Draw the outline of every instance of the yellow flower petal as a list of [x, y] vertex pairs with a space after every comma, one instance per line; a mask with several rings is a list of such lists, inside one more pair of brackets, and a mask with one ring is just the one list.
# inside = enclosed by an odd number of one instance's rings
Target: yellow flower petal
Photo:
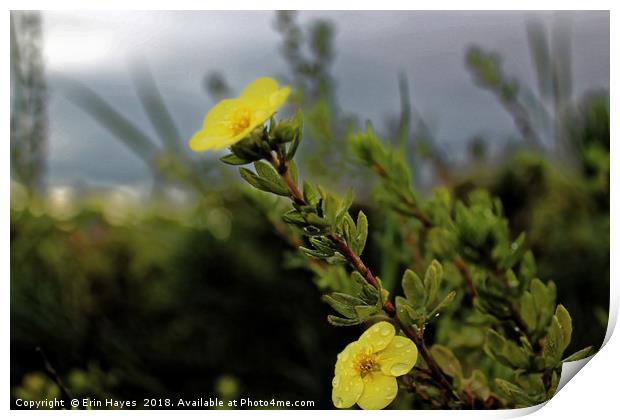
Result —
[[290, 94], [290, 88], [287, 86], [271, 94], [270, 99], [270, 106], [275, 110], [279, 109], [285, 102]]
[[192, 137], [189, 144], [192, 150], [199, 151], [224, 148], [233, 145], [245, 137], [271, 117], [285, 102], [290, 92], [290, 88], [286, 87], [280, 88], [275, 80], [264, 76], [252, 82], [245, 88], [239, 98], [225, 99], [219, 103], [207, 113], [203, 123], [203, 128]]
[[335, 407], [340, 408], [348, 408], [354, 405], [360, 397], [364, 388], [364, 383], [362, 379], [359, 375], [337, 375], [333, 378], [332, 385], [333, 386], [332, 393], [332, 401]]
[[377, 410], [382, 409], [389, 405], [396, 397], [398, 390], [397, 381], [395, 377], [386, 375], [380, 372], [373, 372], [373, 373], [366, 375], [363, 379], [364, 386], [363, 391], [357, 402], [357, 403], [362, 409], [369, 410]]
[[373, 325], [362, 334], [358, 342], [363, 345], [370, 346], [373, 352], [377, 352], [382, 350], [387, 347], [394, 337], [395, 335], [395, 328], [390, 322], [382, 321]]
[[409, 372], [413, 367], [417, 360], [418, 351], [413, 341], [408, 338], [399, 336], [395, 336], [388, 346], [378, 353], [378, 362], [381, 368], [381, 370], [385, 375], [400, 376]]
[[246, 107], [245, 103], [237, 99], [225, 99], [221, 101], [207, 113], [203, 122], [203, 130], [210, 135], [229, 136], [231, 135], [231, 130], [230, 123], [236, 113], [241, 108]]
[[354, 366], [354, 362], [358, 354], [363, 351], [363, 348], [358, 341], [349, 344], [342, 352], [338, 354], [335, 369], [335, 375], [353, 375], [358, 373]]
[[255, 80], [246, 86], [241, 93], [240, 98], [249, 99], [261, 99], [268, 98], [275, 92], [279, 89], [278, 83], [273, 79], [269, 77], [262, 77]]

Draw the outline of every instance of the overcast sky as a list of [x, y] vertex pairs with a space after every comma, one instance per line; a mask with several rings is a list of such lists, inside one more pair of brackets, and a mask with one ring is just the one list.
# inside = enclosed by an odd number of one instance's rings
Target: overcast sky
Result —
[[[128, 60], [138, 55], [146, 58], [183, 135], [188, 138], [199, 128], [204, 114], [212, 104], [202, 87], [204, 75], [212, 70], [222, 72], [236, 92], [259, 75], [282, 75], [287, 69], [278, 53], [280, 38], [273, 28], [274, 12], [57, 12], [44, 12], [44, 52], [50, 88], [50, 174], [52, 183], [71, 183], [82, 180], [100, 184], [139, 184], [147, 182], [149, 176], [143, 164], [86, 114], [63, 96], [61, 78], [69, 77], [87, 84], [149, 133], [149, 124], [139, 105], [128, 69]], [[339, 102], [345, 110], [371, 120], [380, 125], [387, 115], [397, 113], [399, 108], [397, 76], [403, 70], [409, 78], [412, 100], [431, 123], [442, 143], [459, 149], [472, 136], [483, 135], [492, 140], [504, 139], [515, 133], [511, 119], [503, 112], [491, 94], [474, 86], [463, 64], [464, 53], [468, 45], [475, 44], [502, 53], [505, 72], [535, 87], [535, 77], [529, 56], [525, 26], [529, 18], [538, 17], [551, 24], [554, 13], [513, 12], [300, 12], [299, 20], [304, 24], [318, 17], [332, 21], [335, 26], [336, 57], [333, 72], [336, 79]], [[575, 94], [579, 95], [590, 89], [609, 86], [609, 15], [605, 12], [576, 12], [568, 16], [573, 52], [572, 62]]]

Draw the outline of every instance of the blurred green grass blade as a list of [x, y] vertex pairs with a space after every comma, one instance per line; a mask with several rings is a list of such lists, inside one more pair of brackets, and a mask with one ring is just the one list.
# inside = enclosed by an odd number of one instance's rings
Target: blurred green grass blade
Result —
[[398, 143], [399, 149], [403, 152], [405, 152], [406, 144], [410, 133], [411, 121], [411, 115], [412, 111], [411, 109], [409, 85], [406, 73], [402, 72], [399, 75], [399, 93], [401, 105], [401, 111], [398, 129]]
[[163, 98], [157, 86], [151, 71], [146, 64], [139, 63], [133, 65], [132, 74], [136, 89], [139, 99], [150, 121], [163, 145], [175, 151], [182, 151], [181, 136], [170, 112], [166, 106]]
[[527, 25], [527, 33], [530, 53], [538, 81], [538, 89], [539, 93], [544, 100], [548, 100], [552, 98], [553, 94], [553, 88], [550, 53], [548, 40], [543, 23], [539, 20], [531, 20]]
[[117, 111], [95, 92], [89, 88], [76, 81], [71, 81], [67, 88], [68, 99], [93, 117], [99, 123], [116, 137], [140, 158], [148, 162], [154, 155], [157, 149], [155, 145], [147, 135], [130, 121]]

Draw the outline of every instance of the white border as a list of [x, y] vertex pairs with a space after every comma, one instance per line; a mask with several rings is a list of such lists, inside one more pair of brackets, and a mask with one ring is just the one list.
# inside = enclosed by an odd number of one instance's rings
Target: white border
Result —
[[[613, 2], [593, 0], [587, 2], [565, 1], [542, 1], [524, 0], [517, 2], [470, 1], [466, 3], [455, 1], [411, 2], [388, 0], [377, 2], [350, 2], [339, 4], [324, 0], [290, 2], [286, 1], [214, 1], [178, 0], [174, 2], [122, 0], [94, 0], [87, 2], [74, 0], [56, 1], [16, 1], [10, 0], [5, 3], [8, 7], [2, 19], [4, 58], [9, 56], [9, 9], [42, 9], [117, 10], [127, 9], [140, 10], [196, 10], [206, 8], [217, 10], [262, 10], [289, 9], [328, 10], [334, 8], [354, 10], [414, 9], [423, 10], [461, 10], [464, 4], [475, 10], [579, 10], [584, 9], [611, 10], [611, 39], [619, 39]], [[615, 355], [619, 353], [620, 345], [617, 338], [611, 335], [617, 319], [618, 307], [618, 292], [617, 277], [619, 273], [618, 258], [611, 258], [611, 300], [609, 326], [605, 346], [583, 370], [578, 380], [571, 381], [543, 408], [506, 411], [478, 412], [464, 411], [421, 412], [416, 414], [409, 411], [364, 412], [358, 411], [324, 411], [321, 416], [349, 418], [384, 416], [408, 418], [413, 415], [431, 419], [460, 418], [470, 419], [516, 417], [533, 412], [530, 418], [572, 418], [577, 417], [608, 418], [614, 412], [617, 395], [616, 389], [620, 373], [619, 364]], [[10, 255], [9, 209], [10, 183], [9, 133], [10, 95], [5, 95], [2, 105], [3, 113], [2, 126], [6, 148], [1, 155], [5, 179], [1, 186], [2, 208], [2, 249], [0, 269], [2, 273], [2, 302], [4, 309], [2, 316], [2, 374], [3, 381], [2, 394], [5, 411], [10, 408], [9, 359]], [[114, 416], [121, 418], [131, 417], [168, 418], [172, 413], [161, 411], [121, 411], [117, 412], [91, 411], [88, 415], [100, 418]], [[612, 42], [610, 81], [613, 93], [611, 99], [611, 121], [618, 122], [618, 103], [614, 88], [613, 78], [618, 71], [618, 55]], [[318, 415], [312, 412], [247, 411], [242, 414], [258, 418], [283, 418], [292, 415], [304, 418]], [[70, 412], [48, 411], [37, 413], [30, 411], [11, 411], [10, 416], [30, 418], [35, 416], [52, 417], [71, 415], [83, 415], [87, 412]], [[231, 412], [221, 411], [184, 411], [183, 416], [202, 418], [206, 416], [220, 418], [231, 415], [243, 415], [238, 411]], [[616, 190], [617, 172], [611, 167], [611, 214], [620, 214]], [[618, 256], [618, 224], [611, 224], [611, 256]], [[617, 131], [612, 127], [612, 158], [617, 155], [618, 144]], [[8, 59], [2, 69], [5, 84], [9, 81]]]

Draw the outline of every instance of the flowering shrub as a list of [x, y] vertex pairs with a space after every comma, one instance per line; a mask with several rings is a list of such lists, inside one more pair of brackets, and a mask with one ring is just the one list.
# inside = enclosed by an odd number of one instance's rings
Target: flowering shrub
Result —
[[[484, 190], [473, 190], [465, 201], [455, 200], [447, 189], [438, 188], [427, 201], [421, 199], [411, 185], [410, 170], [401, 150], [384, 145], [369, 127], [367, 131], [349, 136], [349, 149], [360, 165], [372, 171], [380, 182], [375, 194], [376, 202], [400, 218], [404, 237], [411, 238], [403, 253], [410, 253], [411, 268], [403, 273], [401, 285], [390, 292], [379, 277], [369, 269], [362, 256], [368, 237], [368, 220], [362, 210], [352, 217], [353, 194], [340, 197], [321, 186], [300, 180], [294, 159], [302, 139], [303, 119], [300, 112], [290, 119], [278, 121], [272, 116], [284, 103], [290, 91], [268, 78], [260, 78], [248, 86], [238, 99], [225, 99], [208, 113], [203, 128], [189, 142], [193, 150], [206, 150], [230, 147], [231, 152], [220, 160], [231, 165], [254, 165], [254, 171], [240, 167], [241, 177], [256, 189], [289, 199], [292, 207], [282, 215], [282, 220], [304, 236], [305, 240], [299, 248], [319, 277], [317, 284], [326, 292], [322, 299], [337, 313], [326, 317], [333, 326], [368, 326], [359, 340], [349, 345], [337, 358], [332, 393], [334, 405], [341, 409], [357, 404], [363, 409], [381, 409], [392, 403], [401, 389], [401, 405], [417, 408], [508, 408], [534, 405], [550, 399], [557, 388], [562, 362], [580, 359], [590, 354], [591, 346], [564, 359], [564, 351], [571, 341], [572, 321], [566, 307], [556, 303], [556, 286], [552, 281], [544, 282], [538, 278], [534, 255], [525, 246], [525, 233], [513, 239], [500, 202]], [[342, 265], [350, 268], [350, 275], [341, 270]], [[393, 293], [402, 289], [402, 295]]]

